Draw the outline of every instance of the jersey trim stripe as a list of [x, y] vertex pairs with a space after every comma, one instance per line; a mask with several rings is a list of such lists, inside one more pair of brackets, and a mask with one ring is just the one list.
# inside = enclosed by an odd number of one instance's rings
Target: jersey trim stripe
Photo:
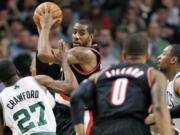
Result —
[[[100, 65], [100, 61], [98, 61], [98, 57], [96, 55], [97, 59], [97, 63], [98, 62], [96, 66], [92, 69], [88, 71], [84, 71], [79, 69], [73, 64], [70, 65], [79, 73], [83, 75], [87, 75], [90, 74], [96, 70]], [[99, 57], [101, 57], [100, 53], [96, 50], [92, 48], [90, 48], [93, 53], [94, 51], [94, 53], [99, 55]]]
[[91, 111], [89, 111], [89, 120], [86, 131], [86, 135], [90, 135], [91, 129], [93, 125], [93, 116]]
[[[70, 97], [67, 96], [61, 93], [62, 94], [58, 93], [55, 93], [55, 100], [56, 102], [70, 107]], [[63, 95], [63, 96], [62, 97], [62, 95]]]
[[154, 74], [154, 70], [156, 70], [152, 67], [148, 68], [148, 69], [147, 73], [149, 86], [152, 87], [155, 81]]
[[36, 133], [32, 133], [31, 135], [56, 135], [56, 133], [54, 132], [40, 132]]
[[79, 73], [83, 75], [87, 75], [92, 73], [93, 72], [99, 67], [100, 63], [98, 63], [94, 68], [88, 71], [84, 71], [79, 69], [74, 65], [72, 64], [71, 66]]
[[62, 98], [67, 101], [70, 101], [70, 97], [62, 93], [59, 93]]

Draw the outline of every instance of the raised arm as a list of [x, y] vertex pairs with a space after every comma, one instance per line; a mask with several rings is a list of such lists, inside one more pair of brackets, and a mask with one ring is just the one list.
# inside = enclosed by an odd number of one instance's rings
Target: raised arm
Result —
[[167, 81], [164, 75], [158, 71], [155, 71], [153, 77], [154, 75], [154, 83], [151, 90], [153, 103], [154, 108], [155, 122], [161, 135], [172, 135], [172, 133], [170, 121], [170, 116], [169, 112], [165, 103], [165, 93], [166, 85]]
[[[52, 51], [53, 50], [50, 45], [49, 39], [49, 35], [52, 25], [59, 19], [53, 19], [52, 14], [52, 12], [47, 10], [46, 8], [45, 12], [41, 12], [41, 15], [39, 15], [41, 27], [41, 30], [39, 31], [38, 48], [37, 47], [38, 52], [38, 56], [41, 61], [45, 63], [56, 63], [56, 62], [53, 56]], [[56, 50], [53, 51], [56, 52]]]
[[[67, 62], [67, 49], [65, 45], [61, 45], [59, 48], [59, 53], [58, 53], [53, 57], [57, 60], [55, 61], [59, 61], [59, 63], [61, 63], [62, 68], [64, 72], [65, 78], [65, 80], [54, 80], [50, 77], [49, 76], [41, 75], [35, 77], [38, 82], [43, 85], [47, 87], [52, 89], [53, 91], [58, 92], [63, 92], [67, 94], [70, 94], [72, 90], [76, 88], [78, 86], [78, 82], [77, 82], [76, 78], [70, 68], [68, 63]], [[61, 60], [62, 57], [62, 62]]]

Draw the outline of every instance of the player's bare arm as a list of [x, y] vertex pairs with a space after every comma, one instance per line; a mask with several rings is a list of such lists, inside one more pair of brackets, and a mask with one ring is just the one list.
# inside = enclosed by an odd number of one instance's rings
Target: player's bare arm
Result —
[[[40, 83], [41, 84], [46, 86], [47, 87], [52, 89], [53, 91], [58, 92], [63, 92], [67, 94], [70, 94], [72, 90], [76, 88], [78, 84], [78, 83], [75, 76], [74, 75], [70, 68], [68, 63], [67, 62], [67, 49], [66, 45], [60, 45], [59, 48], [59, 52], [56, 56], [54, 53], [54, 57], [59, 64], [61, 64], [62, 68], [64, 72], [65, 78], [66, 79], [62, 81], [58, 80], [53, 80], [51, 77], [43, 75], [36, 76], [36, 78]], [[62, 57], [62, 61], [61, 59]]]
[[66, 94], [70, 94], [71, 92], [75, 87], [70, 84], [67, 82], [59, 80], [55, 80], [50, 77], [46, 75], [36, 75], [38, 76], [34, 76], [34, 77], [38, 83], [46, 87], [47, 88], [51, 88], [47, 90], [50, 90], [58, 93], [61, 92], [62, 92]]
[[49, 40], [49, 35], [52, 25], [58, 20], [57, 18], [53, 18], [52, 15], [52, 11], [48, 11], [47, 9], [39, 15], [41, 27], [42, 27], [41, 31], [39, 32], [38, 47], [38, 56], [41, 61], [45, 63], [57, 63], [53, 60], [55, 60], [51, 51], [51, 48]]
[[170, 116], [169, 112], [165, 103], [165, 94], [166, 82], [167, 84], [166, 78], [163, 74], [158, 71], [155, 71], [154, 74], [154, 79], [155, 79], [154, 83], [152, 87], [152, 97], [154, 109], [155, 121], [158, 128], [160, 134], [165, 135], [172, 135], [172, 133], [170, 121]]
[[[53, 54], [57, 54], [58, 52], [58, 50], [56, 49], [52, 49], [50, 45], [49, 38], [49, 36], [50, 30], [52, 26], [57, 20], [52, 18], [52, 13], [47, 10], [45, 10], [45, 12], [40, 15], [40, 21], [42, 28], [42, 29], [40, 32], [38, 43], [38, 56], [41, 61], [45, 63], [53, 63], [57, 64], [58, 63], [54, 57], [53, 58]], [[68, 63], [71, 64], [80, 64], [83, 70], [88, 71], [92, 69], [96, 66], [96, 57], [94, 53], [88, 48], [82, 47], [77, 47], [70, 49], [68, 53]], [[65, 44], [65, 42], [61, 40], [60, 43], [61, 44]]]
[[4, 127], [3, 122], [3, 114], [2, 105], [0, 103], [0, 135], [3, 135], [3, 131]]
[[[84, 108], [86, 101], [91, 101], [93, 100], [94, 88], [95, 88], [94, 81], [90, 80], [91, 79], [87, 79], [83, 81], [80, 86], [76, 88], [71, 95], [71, 109], [72, 119], [76, 133], [78, 134], [76, 135], [85, 135], [84, 130], [83, 120]], [[75, 115], [76, 114], [78, 115]]]
[[76, 124], [74, 127], [77, 134], [78, 133], [77, 135], [85, 135], [84, 130], [84, 126], [81, 122], [80, 124]]
[[91, 70], [96, 67], [97, 63], [97, 59], [95, 54], [89, 49], [91, 48], [85, 47], [75, 47], [71, 49], [68, 52], [68, 63], [71, 64], [80, 64], [81, 68], [85, 71], [87, 71]]

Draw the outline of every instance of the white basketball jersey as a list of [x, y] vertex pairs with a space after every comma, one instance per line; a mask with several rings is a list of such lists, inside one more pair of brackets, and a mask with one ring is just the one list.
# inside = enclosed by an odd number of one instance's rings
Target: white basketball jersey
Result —
[[180, 76], [180, 72], [178, 72], [175, 76], [173, 80], [168, 82], [167, 88], [166, 91], [166, 100], [168, 107], [172, 108], [173, 107], [179, 105], [180, 105], [180, 96], [175, 93], [174, 88], [174, 80], [178, 77]]
[[6, 87], [0, 95], [1, 102], [3, 110], [4, 122], [6, 126], [10, 127], [13, 133], [13, 135], [29, 135], [35, 133], [45, 134], [49, 133], [50, 134], [55, 135], [56, 129], [56, 124], [54, 115], [52, 109], [51, 102], [47, 96], [48, 91], [46, 91], [39, 86], [38, 84], [33, 77], [26, 77], [22, 79], [21, 79], [14, 84], [14, 85], [10, 87]]
[[[173, 80], [169, 82], [168, 83], [166, 91], [166, 101], [169, 108], [176, 107], [174, 106], [180, 105], [180, 96], [175, 93], [174, 88], [174, 80], [178, 77], [180, 76], [180, 72], [178, 72], [175, 76]], [[176, 130], [180, 131], [180, 118], [176, 119], [173, 119], [173, 121], [175, 125]]]

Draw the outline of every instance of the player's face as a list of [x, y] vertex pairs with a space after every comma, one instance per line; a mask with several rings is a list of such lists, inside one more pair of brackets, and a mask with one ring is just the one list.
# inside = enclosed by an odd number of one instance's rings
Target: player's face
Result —
[[91, 44], [92, 40], [92, 36], [89, 32], [88, 30], [88, 26], [86, 25], [81, 24], [77, 23], [76, 23], [73, 28], [72, 38], [73, 42], [73, 47], [82, 46], [87, 46]]
[[158, 66], [161, 71], [165, 71], [168, 70], [169, 65], [171, 65], [171, 57], [172, 59], [171, 51], [172, 47], [170, 46], [167, 47], [163, 50], [162, 55], [161, 53], [158, 57]]

